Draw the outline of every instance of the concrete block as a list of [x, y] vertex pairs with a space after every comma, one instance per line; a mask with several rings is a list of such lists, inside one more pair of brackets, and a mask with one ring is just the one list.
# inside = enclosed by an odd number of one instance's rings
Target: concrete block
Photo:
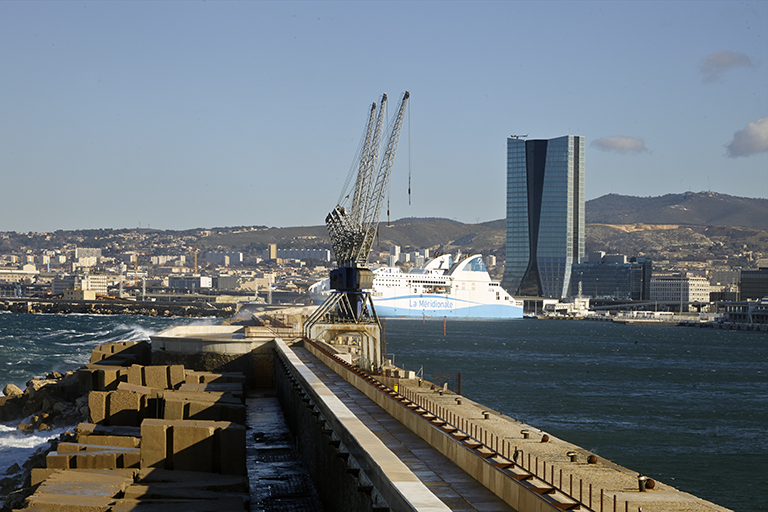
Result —
[[221, 406], [224, 411], [224, 414], [222, 414], [222, 421], [227, 421], [242, 425], [246, 424], [247, 409], [245, 405], [234, 405], [223, 405]]
[[144, 501], [124, 499], [117, 500], [110, 508], [110, 512], [213, 512], [230, 511], [237, 512], [246, 510], [245, 505], [240, 498], [221, 498], [214, 500], [163, 500], [163, 502]]
[[217, 433], [219, 449], [217, 454], [218, 458], [215, 465], [221, 474], [240, 475], [246, 475], [247, 473], [245, 458], [244, 456], [246, 443], [246, 430], [244, 426], [232, 423], [224, 422], [220, 422], [221, 427], [217, 429]]
[[136, 484], [126, 489], [124, 499], [141, 499], [145, 500], [160, 499], [186, 499], [209, 500], [215, 500], [227, 497], [233, 498], [238, 497], [245, 503], [249, 497], [244, 493], [239, 493], [215, 491], [201, 489], [191, 485], [181, 485], [177, 482], [172, 483], [164, 483]]
[[224, 403], [239, 404], [243, 403], [239, 399], [235, 397], [230, 393], [195, 391], [179, 391], [165, 391], [158, 394], [159, 397], [165, 399], [179, 400], [198, 401], [216, 402], [222, 404]]
[[30, 475], [30, 486], [34, 487], [41, 483], [51, 476], [54, 473], [60, 470], [52, 468], [32, 468]]
[[141, 437], [141, 431], [140, 427], [128, 426], [110, 426], [84, 422], [78, 424], [75, 431], [78, 436], [85, 436], [89, 435], [100, 436], [125, 436], [139, 438]]
[[226, 475], [206, 473], [186, 471], [171, 471], [163, 469], [151, 468], [144, 468], [139, 471], [137, 479], [138, 483], [174, 483], [187, 486], [193, 486], [200, 489], [226, 491], [239, 492], [245, 492], [249, 490], [248, 478], [246, 476]]
[[96, 370], [95, 375], [95, 385], [97, 390], [102, 391], [112, 390], [116, 389], [119, 381], [118, 376], [118, 368], [105, 368]]
[[109, 425], [124, 425], [137, 426], [141, 423], [142, 401], [141, 399], [143, 395], [119, 389], [115, 391], [108, 391], [109, 395], [107, 401], [107, 417], [105, 423]]
[[40, 484], [36, 492], [28, 498], [29, 510], [40, 510], [70, 512], [82, 512], [107, 511], [110, 504], [118, 494], [124, 492], [127, 487], [132, 484], [137, 470], [86, 470], [72, 469], [65, 471], [56, 471]]
[[32, 510], [43, 510], [61, 512], [108, 512], [110, 503], [114, 498], [105, 496], [88, 496], [45, 494], [39, 495], [36, 493], [28, 498], [29, 506]]
[[146, 395], [152, 395], [157, 392], [150, 387], [141, 385], [132, 384], [125, 382], [121, 382], [117, 385], [116, 389], [128, 391]]
[[173, 469], [209, 472], [214, 472], [214, 436], [216, 429], [215, 422], [209, 421], [182, 421], [173, 421]]
[[117, 461], [117, 452], [110, 450], [106, 451], [82, 451], [72, 455], [74, 462], [74, 467], [80, 469], [107, 469], [112, 470], [118, 468]]
[[[78, 433], [76, 437], [77, 444], [82, 444], [116, 448], [138, 448], [140, 444], [140, 438], [130, 436], [96, 435], [87, 435]], [[60, 443], [59, 446], [60, 446], [65, 443]]]
[[109, 396], [110, 392], [102, 391], [91, 391], [88, 395], [89, 417], [90, 423], [97, 424], [105, 423], [108, 414]]
[[55, 451], [52, 451], [47, 454], [46, 459], [46, 467], [49, 469], [69, 469], [75, 466], [72, 466], [71, 458], [71, 454], [67, 453], [61, 454]]
[[188, 409], [188, 405], [190, 402], [183, 400], [163, 400], [163, 418], [169, 420], [181, 420], [189, 418]]
[[144, 385], [151, 388], [160, 389], [165, 389], [169, 388], [168, 375], [168, 366], [144, 366], [143, 371]]
[[95, 371], [87, 368], [82, 368], [77, 371], [79, 390], [80, 394], [86, 394], [96, 389], [95, 384]]
[[186, 404], [186, 416], [184, 419], [196, 420], [219, 421], [222, 419], [221, 408], [217, 404], [210, 402], [204, 402], [188, 401]]
[[118, 458], [117, 462], [119, 468], [141, 468], [141, 451], [137, 448], [124, 451], [118, 454]]
[[143, 375], [142, 366], [136, 365], [131, 365], [127, 370], [127, 381], [129, 384], [144, 385], [143, 379]]
[[141, 425], [141, 468], [152, 468], [173, 469], [172, 462], [172, 458], [168, 457], [167, 448], [167, 443], [171, 427], [170, 422], [160, 419], [145, 419]]
[[185, 378], [185, 369], [183, 365], [172, 365], [168, 367], [168, 378], [169, 388], [175, 389], [183, 383]]

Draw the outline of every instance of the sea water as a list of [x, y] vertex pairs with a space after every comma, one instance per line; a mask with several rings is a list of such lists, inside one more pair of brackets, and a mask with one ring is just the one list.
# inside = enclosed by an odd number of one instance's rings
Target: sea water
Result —
[[768, 337], [766, 333], [682, 327], [616, 325], [609, 322], [540, 320], [484, 321], [418, 320], [386, 320], [387, 348], [396, 366], [415, 371], [423, 369], [425, 379], [461, 372], [462, 395], [664, 483], [726, 507], [742, 511], [768, 510]]
[[[412, 371], [422, 369], [427, 380], [442, 372], [461, 373], [463, 395], [624, 466], [699, 497], [738, 511], [767, 510], [768, 482], [768, 337], [766, 333], [658, 326], [625, 326], [602, 322], [529, 320], [495, 321], [442, 320], [386, 320], [388, 350], [396, 365]], [[54, 370], [62, 373], [87, 363], [93, 346], [110, 341], [147, 340], [150, 334], [178, 325], [219, 324], [219, 319], [157, 318], [134, 316], [0, 314], [0, 388], [10, 381], [24, 389], [28, 380]], [[22, 464], [40, 445], [60, 431], [28, 434], [17, 431], [18, 421], [0, 424], [0, 476], [14, 463]]]
[[[89, 362], [91, 352], [94, 347], [106, 342], [148, 340], [151, 334], [179, 325], [219, 324], [220, 319], [163, 318], [123, 315], [107, 316], [74, 314], [66, 315], [36, 314], [23, 314], [0, 312], [0, 390], [11, 382], [24, 390], [28, 381], [35, 377], [44, 377], [47, 372], [56, 371], [63, 373], [76, 369]], [[0, 423], [0, 479], [14, 463], [21, 465], [41, 446], [48, 440], [64, 432], [66, 428], [27, 434], [17, 430], [20, 420]]]

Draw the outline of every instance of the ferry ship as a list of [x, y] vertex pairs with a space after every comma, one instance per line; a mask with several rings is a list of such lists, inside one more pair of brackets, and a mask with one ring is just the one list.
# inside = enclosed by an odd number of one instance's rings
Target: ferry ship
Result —
[[[523, 317], [523, 302], [516, 300], [503, 289], [498, 282], [492, 281], [480, 254], [475, 254], [455, 263], [451, 255], [442, 255], [429, 261], [423, 268], [413, 269], [407, 273], [396, 267], [381, 267], [373, 270], [374, 278], [371, 296], [377, 314], [384, 318], [451, 318], [474, 319], [514, 319]], [[308, 291], [314, 302], [321, 303], [330, 294], [329, 279], [311, 285]]]

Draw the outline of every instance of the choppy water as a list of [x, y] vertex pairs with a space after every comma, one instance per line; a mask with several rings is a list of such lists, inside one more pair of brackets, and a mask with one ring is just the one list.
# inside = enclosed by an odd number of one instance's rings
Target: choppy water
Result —
[[[173, 326], [182, 325], [219, 324], [219, 319], [159, 318], [128, 316], [14, 314], [0, 311], [0, 390], [8, 383], [15, 384], [24, 390], [28, 381], [34, 377], [43, 377], [46, 372], [55, 371], [64, 372], [75, 369], [87, 363], [93, 346], [113, 341], [148, 340], [150, 335]], [[61, 429], [41, 433], [25, 434], [17, 430], [18, 421], [0, 423], [0, 478], [13, 463], [22, 464], [38, 447], [65, 430]]]
[[[653, 326], [622, 326], [599, 322], [525, 320], [509, 321], [448, 321], [443, 335], [443, 321], [388, 320], [386, 324], [388, 348], [398, 366], [417, 371], [423, 364], [426, 379], [436, 372], [461, 372], [463, 395], [677, 488], [738, 511], [768, 510], [768, 351], [768, 336], [764, 333]], [[221, 323], [218, 319], [154, 318], [134, 316], [60, 315], [31, 315], [0, 313], [0, 388], [10, 381], [23, 389], [29, 379], [53, 370], [64, 372], [86, 363], [93, 347], [104, 342], [148, 339], [150, 334], [178, 325]], [[25, 435], [15, 429], [17, 422], [0, 424], [0, 475], [15, 462], [21, 464], [40, 444], [59, 432]]]
[[395, 365], [417, 371], [422, 365], [427, 379], [435, 372], [462, 372], [462, 394], [470, 398], [641, 473], [715, 503], [740, 511], [767, 510], [768, 484], [768, 336], [764, 333], [656, 326], [625, 326], [602, 322], [526, 320], [500, 322], [478, 321], [447, 321], [445, 337], [442, 321], [388, 320], [386, 324], [388, 351], [395, 354]]

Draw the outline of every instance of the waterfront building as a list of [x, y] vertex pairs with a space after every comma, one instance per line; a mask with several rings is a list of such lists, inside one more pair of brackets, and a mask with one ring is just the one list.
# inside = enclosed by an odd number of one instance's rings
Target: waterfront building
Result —
[[740, 280], [741, 300], [756, 299], [761, 299], [768, 296], [768, 266], [757, 269], [747, 270], [741, 270]]
[[624, 255], [606, 255], [601, 252], [589, 254], [588, 261], [572, 265], [572, 276], [570, 293], [572, 297], [605, 298], [639, 301], [650, 300], [650, 282], [652, 275], [652, 260], [644, 258], [628, 258]]
[[331, 262], [331, 251], [328, 249], [277, 249], [275, 244], [270, 244], [270, 246], [263, 254], [264, 259], [269, 260], [284, 259], [282, 260], [292, 259], [301, 260], [316, 259]]
[[190, 290], [205, 288], [212, 288], [212, 277], [202, 276], [169, 276], [168, 281], [168, 287], [172, 289], [192, 289]]
[[566, 298], [570, 290], [572, 266], [584, 257], [585, 222], [584, 195], [584, 137], [570, 135], [548, 140], [522, 140], [513, 136], [507, 139], [507, 205], [506, 228], [506, 262], [502, 285], [511, 295]]
[[13, 268], [0, 268], [0, 282], [15, 283], [26, 281], [31, 281], [37, 278], [39, 274], [39, 272], [34, 265], [26, 264], [21, 269]]
[[761, 299], [763, 300], [751, 301], [729, 302], [724, 304], [723, 321], [733, 323], [760, 324], [768, 324], [768, 299]]
[[692, 310], [690, 303], [696, 302], [701, 303], [708, 303], [710, 300], [710, 285], [708, 281], [705, 277], [697, 276], [689, 276], [685, 273], [681, 274], [669, 275], [656, 275], [651, 277], [650, 284], [650, 299], [654, 301], [680, 304], [683, 310]]
[[107, 274], [84, 274], [82, 275], [65, 275], [59, 276], [53, 279], [51, 287], [51, 291], [53, 295], [63, 295], [66, 291], [77, 289], [85, 291], [91, 291], [97, 294], [107, 295], [110, 281], [118, 276], [111, 276]]

